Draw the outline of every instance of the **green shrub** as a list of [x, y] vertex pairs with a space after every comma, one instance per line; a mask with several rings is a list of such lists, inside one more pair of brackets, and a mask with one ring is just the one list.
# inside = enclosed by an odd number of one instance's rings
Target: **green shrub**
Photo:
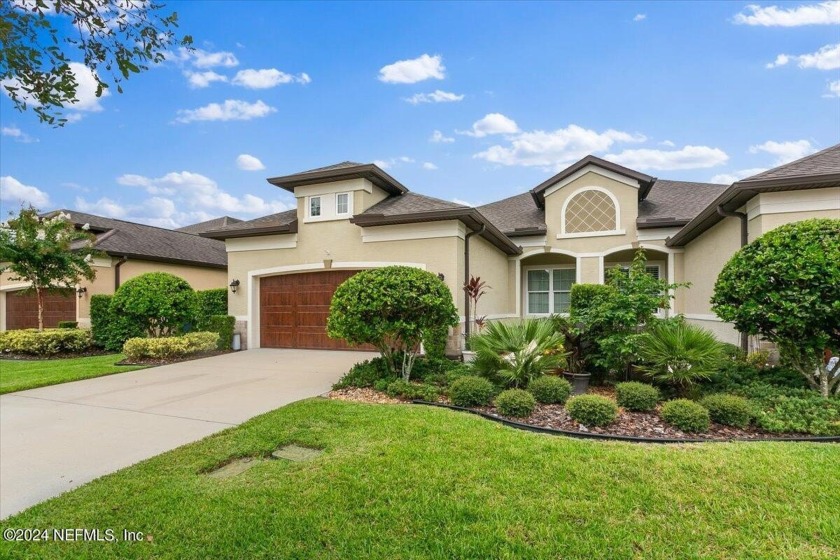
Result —
[[435, 387], [430, 385], [407, 382], [401, 379], [397, 379], [387, 384], [385, 391], [389, 396], [409, 400], [421, 400], [431, 402], [436, 402], [439, 395], [439, 390]]
[[527, 418], [532, 414], [536, 404], [536, 400], [530, 392], [520, 389], [508, 389], [500, 393], [495, 399], [494, 403], [501, 415], [517, 418]]
[[710, 415], [708, 410], [704, 407], [696, 402], [685, 399], [677, 399], [668, 402], [663, 405], [661, 409], [660, 416], [665, 422], [682, 431], [692, 433], [700, 433], [708, 431], [710, 424]]
[[153, 272], [138, 276], [127, 281], [118, 288], [110, 304], [112, 320], [119, 324], [128, 324], [140, 326], [148, 337], [169, 337], [181, 331], [182, 327], [191, 320], [194, 313], [194, 291], [184, 279], [171, 274], [160, 272]]
[[123, 348], [123, 352], [129, 360], [155, 359], [170, 359], [215, 350], [218, 342], [218, 334], [213, 332], [192, 332], [181, 336], [152, 338], [134, 338], [127, 340]]
[[427, 358], [434, 359], [445, 359], [445, 354], [447, 341], [449, 330], [449, 326], [437, 326], [426, 329], [423, 333], [423, 343]]
[[502, 383], [506, 386], [517, 388], [527, 386], [531, 380], [553, 371], [565, 365], [565, 355], [563, 347], [564, 337], [556, 331], [552, 322], [547, 319], [530, 319], [519, 322], [506, 322], [496, 321], [489, 323], [481, 334], [470, 337], [471, 348], [476, 352], [476, 358], [472, 365], [479, 374]]
[[228, 313], [228, 290], [224, 288], [213, 289], [194, 291], [194, 325], [197, 330], [208, 331], [216, 331], [210, 328], [210, 321], [213, 316], [226, 316]]
[[450, 385], [449, 394], [451, 400], [454, 405], [463, 407], [480, 406], [487, 405], [496, 392], [496, 388], [491, 382], [484, 378], [476, 376], [465, 376], [457, 379]]
[[761, 402], [761, 410], [756, 413], [755, 421], [757, 426], [771, 433], [802, 433], [820, 436], [840, 435], [840, 398], [820, 398], [815, 392], [809, 391], [807, 395], [793, 396], [777, 395], [764, 398]]
[[566, 410], [572, 419], [586, 426], [605, 426], [614, 422], [618, 416], [618, 407], [615, 402], [605, 397], [597, 395], [580, 395], [569, 398], [565, 406]]
[[57, 325], [57, 328], [64, 329], [74, 329], [78, 328], [78, 322], [76, 321], [59, 321]]
[[228, 350], [232, 348], [234, 329], [236, 319], [234, 316], [224, 315], [213, 315], [208, 318], [204, 331], [209, 332], [214, 332], [219, 335], [219, 339], [217, 347], [218, 350]]
[[330, 337], [343, 339], [350, 344], [372, 344], [386, 360], [388, 367], [401, 373], [404, 380], [408, 381], [415, 361], [417, 349], [425, 333], [431, 330], [457, 325], [458, 317], [452, 294], [446, 284], [433, 273], [408, 266], [388, 266], [359, 272], [339, 285], [332, 298], [327, 325], [327, 333]]
[[606, 301], [614, 294], [615, 290], [612, 286], [604, 284], [573, 284], [571, 288], [570, 297], [570, 306], [572, 314], [585, 314], [589, 308], [602, 304]]
[[99, 347], [114, 351], [119, 351], [127, 338], [136, 337], [141, 337], [145, 334], [139, 326], [128, 323], [123, 326], [133, 330], [129, 332], [119, 332], [123, 322], [117, 323], [111, 311], [110, 304], [113, 298], [111, 295], [97, 294], [90, 297], [90, 309], [91, 331], [94, 344]]
[[616, 398], [618, 405], [628, 410], [645, 412], [653, 410], [656, 406], [661, 397], [660, 392], [656, 387], [643, 383], [630, 381], [616, 384]]
[[720, 424], [742, 428], [748, 427], [753, 416], [753, 407], [750, 402], [746, 398], [735, 395], [725, 394], [715, 394], [704, 397], [699, 403], [709, 410], [711, 420]]
[[0, 332], [0, 351], [43, 356], [64, 353], [84, 352], [90, 349], [92, 345], [91, 331], [84, 329], [45, 329], [41, 331], [34, 329], [25, 329], [23, 330], [12, 330]]
[[639, 365], [639, 369], [657, 381], [684, 389], [689, 387], [701, 380], [708, 379], [721, 365], [724, 359], [723, 348], [711, 332], [681, 320], [657, 322], [639, 338], [638, 347], [639, 358], [645, 363]]
[[546, 375], [535, 379], [530, 382], [527, 389], [533, 394], [537, 402], [544, 404], [564, 404], [570, 395], [572, 390], [571, 384], [565, 379], [555, 376]]
[[382, 357], [378, 357], [355, 364], [338, 382], [333, 385], [333, 389], [339, 389], [351, 387], [361, 388], [374, 387], [376, 382], [381, 380], [388, 381], [385, 385], [377, 389], [382, 390], [392, 381], [397, 377]]

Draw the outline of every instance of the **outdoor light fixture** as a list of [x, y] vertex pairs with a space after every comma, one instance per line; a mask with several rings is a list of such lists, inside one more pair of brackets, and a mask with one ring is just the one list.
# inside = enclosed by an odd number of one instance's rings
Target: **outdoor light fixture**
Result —
[[85, 287], [81, 287], [81, 286], [76, 289], [76, 292], [78, 296], [78, 298], [82, 298], [85, 293], [87, 292], [87, 288]]
[[443, 273], [438, 273], [438, 275], [437, 275], [440, 280], [443, 281], [445, 280], [445, 277]]
[[238, 279], [234, 279], [229, 285], [232, 293], [236, 293], [238, 288], [240, 284], [240, 282]]

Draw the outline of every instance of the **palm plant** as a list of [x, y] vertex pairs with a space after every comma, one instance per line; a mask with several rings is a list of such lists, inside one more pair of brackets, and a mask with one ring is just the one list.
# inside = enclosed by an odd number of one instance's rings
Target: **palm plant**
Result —
[[655, 380], [672, 385], [684, 390], [700, 380], [707, 379], [719, 368], [724, 357], [724, 347], [711, 332], [681, 321], [664, 321], [653, 324], [638, 338], [638, 353], [643, 363], [637, 367]]
[[525, 387], [533, 379], [565, 365], [565, 354], [563, 350], [563, 336], [555, 330], [551, 322], [545, 319], [531, 319], [520, 322], [490, 322], [482, 334], [473, 336], [471, 340], [472, 347], [476, 354], [474, 366], [478, 373], [512, 387]]

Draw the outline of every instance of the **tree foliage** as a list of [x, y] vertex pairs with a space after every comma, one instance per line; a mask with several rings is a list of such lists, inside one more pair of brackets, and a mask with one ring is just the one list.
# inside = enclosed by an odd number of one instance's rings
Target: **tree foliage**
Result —
[[178, 24], [177, 14], [162, 15], [163, 4], [147, 0], [3, 0], [0, 4], [0, 78], [2, 86], [18, 110], [23, 111], [31, 107], [41, 121], [60, 126], [67, 122], [61, 110], [77, 101], [78, 80], [70, 64], [79, 60], [91, 71], [96, 83], [97, 98], [112, 85], [122, 94], [122, 82], [134, 74], [148, 69], [148, 65], [162, 62], [169, 47], [178, 44], [188, 46], [193, 42], [190, 36], [177, 38], [174, 31]]
[[50, 289], [71, 287], [84, 279], [93, 280], [96, 273], [89, 263], [96, 252], [93, 245], [95, 238], [84, 226], [78, 230], [66, 213], [54, 213], [48, 216], [40, 216], [35, 208], [30, 207], [21, 210], [17, 216], [9, 219], [7, 224], [0, 229], [0, 272], [8, 271], [11, 280], [29, 282], [36, 295], [38, 306], [38, 329], [43, 331], [43, 315], [44, 297]]
[[193, 318], [194, 310], [194, 292], [189, 283], [177, 276], [162, 271], [144, 274], [131, 279], [122, 284], [111, 301], [110, 308], [113, 319], [118, 322], [141, 326], [147, 336], [152, 338], [176, 335], [183, 326]]
[[[391, 266], [359, 272], [338, 286], [332, 299], [327, 326], [327, 334], [333, 338], [341, 338], [352, 344], [370, 344], [376, 347], [392, 368], [400, 371], [407, 382], [424, 334], [437, 328], [450, 327], [457, 324], [458, 318], [450, 290], [435, 274], [414, 268], [402, 266]], [[395, 361], [402, 356], [402, 363], [398, 366]]]
[[738, 330], [753, 335], [759, 335], [776, 344], [784, 361], [801, 373], [812, 387], [819, 390], [823, 396], [840, 393], [840, 362], [829, 371], [827, 355], [840, 353], [840, 219], [812, 219], [781, 226], [763, 235], [737, 252], [724, 267], [716, 281], [711, 309], [722, 319], [733, 323]]

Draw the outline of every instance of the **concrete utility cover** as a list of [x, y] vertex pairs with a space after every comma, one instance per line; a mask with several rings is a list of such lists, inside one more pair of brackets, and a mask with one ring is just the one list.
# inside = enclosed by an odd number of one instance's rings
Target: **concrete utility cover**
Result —
[[249, 457], [244, 457], [230, 462], [219, 468], [206, 474], [210, 478], [224, 479], [232, 477], [242, 473], [246, 471], [260, 462], [265, 460], [261, 458]]
[[272, 457], [279, 459], [284, 459], [296, 462], [300, 462], [312, 460], [322, 454], [324, 452], [321, 450], [291, 444], [279, 448], [271, 453]]

